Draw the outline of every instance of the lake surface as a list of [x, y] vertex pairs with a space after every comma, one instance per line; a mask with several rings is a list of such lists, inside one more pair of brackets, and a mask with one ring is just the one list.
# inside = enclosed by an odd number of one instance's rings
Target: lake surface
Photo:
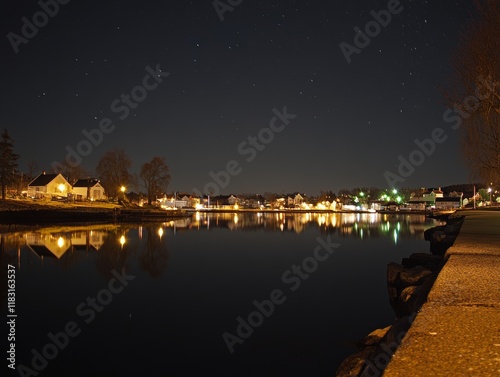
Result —
[[[396, 316], [389, 304], [386, 282], [386, 266], [416, 252], [429, 252], [429, 245], [423, 238], [423, 230], [438, 224], [422, 215], [332, 214], [239, 213], [235, 214], [193, 214], [192, 218], [158, 224], [128, 225], [98, 225], [83, 227], [57, 227], [1, 235], [1, 257], [2, 317], [9, 319], [7, 294], [8, 264], [15, 266], [15, 347], [16, 367], [21, 364], [42, 376], [138, 376], [147, 375], [178, 376], [333, 376], [343, 358], [356, 351], [355, 342], [373, 330], [392, 324]], [[9, 328], [4, 325], [3, 352], [11, 344], [7, 340]]]

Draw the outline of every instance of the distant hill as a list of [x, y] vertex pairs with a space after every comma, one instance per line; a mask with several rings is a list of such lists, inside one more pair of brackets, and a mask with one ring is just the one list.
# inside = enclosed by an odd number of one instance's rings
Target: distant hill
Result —
[[445, 195], [450, 193], [453, 192], [463, 192], [465, 198], [474, 196], [474, 185], [476, 188], [476, 192], [481, 188], [485, 188], [487, 184], [481, 183], [474, 183], [472, 184], [459, 184], [446, 186], [441, 188], [441, 189]]

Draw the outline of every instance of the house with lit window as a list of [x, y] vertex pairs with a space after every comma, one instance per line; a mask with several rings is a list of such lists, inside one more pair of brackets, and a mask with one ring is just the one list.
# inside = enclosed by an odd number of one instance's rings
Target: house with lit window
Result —
[[28, 188], [27, 193], [28, 197], [40, 199], [41, 198], [51, 199], [53, 197], [67, 197], [69, 192], [71, 194], [71, 185], [63, 175], [59, 173], [57, 174], [47, 174], [44, 172], [41, 174], [28, 184]]
[[106, 200], [105, 190], [98, 179], [87, 178], [77, 180], [73, 185], [72, 189], [72, 193], [75, 200], [79, 201], [90, 200], [92, 201], [97, 200]]

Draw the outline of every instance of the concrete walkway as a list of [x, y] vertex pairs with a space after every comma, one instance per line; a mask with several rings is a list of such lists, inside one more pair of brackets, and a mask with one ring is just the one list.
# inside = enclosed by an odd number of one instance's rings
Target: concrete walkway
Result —
[[472, 376], [476, 377], [500, 376], [500, 211], [465, 210], [456, 212], [453, 216], [467, 216], [453, 245], [446, 253], [447, 261], [434, 284], [427, 301], [423, 306], [383, 374], [384, 377]]

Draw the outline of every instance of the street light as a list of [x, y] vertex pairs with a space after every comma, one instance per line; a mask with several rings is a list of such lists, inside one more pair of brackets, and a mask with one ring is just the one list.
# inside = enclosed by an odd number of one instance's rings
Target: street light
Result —
[[490, 195], [490, 201], [489, 199], [490, 205], [491, 207], [492, 203], [492, 188], [490, 188], [492, 187], [488, 188], [488, 191]]

